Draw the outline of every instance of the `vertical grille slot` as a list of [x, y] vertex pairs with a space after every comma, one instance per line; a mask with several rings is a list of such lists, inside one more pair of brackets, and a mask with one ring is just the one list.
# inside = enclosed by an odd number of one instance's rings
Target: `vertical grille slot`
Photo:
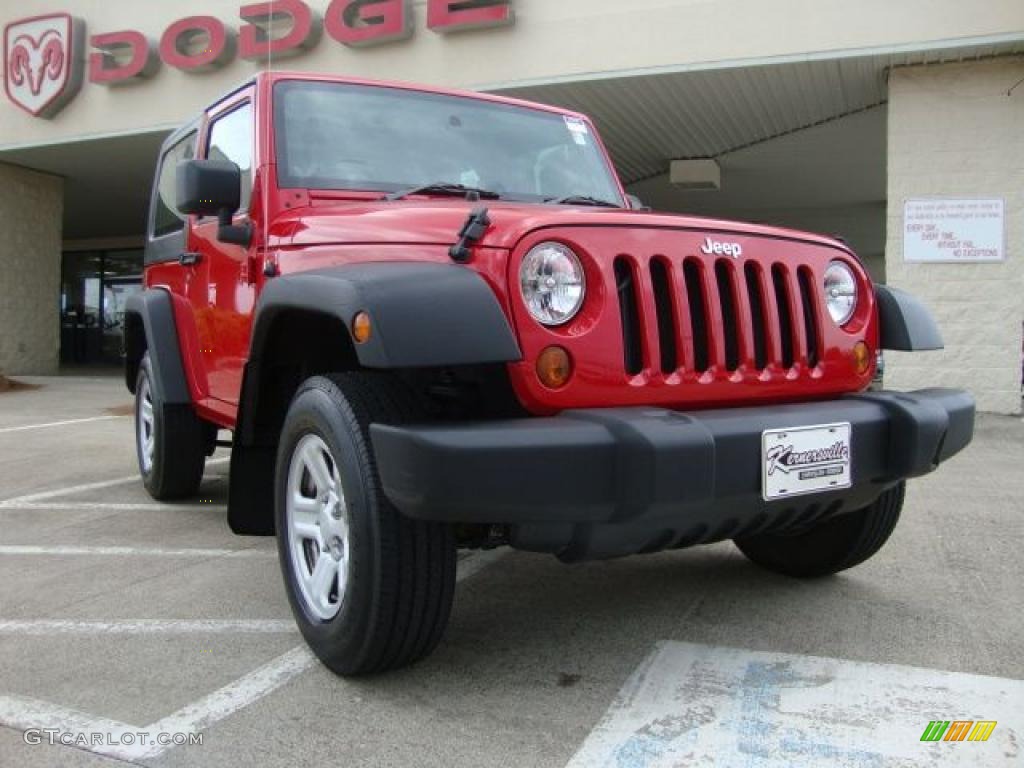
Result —
[[781, 266], [777, 264], [772, 267], [772, 277], [779, 318], [779, 328], [782, 353], [782, 363], [785, 368], [791, 368], [794, 363], [793, 322], [789, 297], [789, 292], [784, 272]]
[[614, 260], [614, 267], [621, 320], [625, 368], [627, 373], [634, 375], [639, 374], [643, 368], [643, 359], [641, 329], [639, 313], [639, 301], [637, 293], [637, 281], [633, 266], [629, 260], [620, 256]]
[[662, 373], [671, 374], [679, 367], [679, 358], [675, 332], [676, 324], [674, 317], [671, 293], [671, 285], [668, 265], [660, 258], [656, 258], [651, 261], [650, 267], [657, 319]]
[[817, 366], [820, 358], [819, 347], [819, 337], [815, 308], [813, 286], [814, 282], [809, 270], [805, 267], [801, 267], [798, 272], [798, 278], [801, 296], [807, 347], [808, 366], [813, 367]]
[[695, 259], [687, 259], [684, 263], [684, 276], [687, 293], [689, 311], [693, 336], [694, 356], [693, 367], [698, 372], [706, 372], [709, 366], [709, 349], [706, 302], [702, 288], [701, 268]]
[[723, 323], [723, 330], [725, 346], [725, 364], [728, 371], [736, 371], [739, 366], [739, 347], [737, 310], [734, 295], [732, 272], [728, 263], [724, 260], [718, 260], [715, 265], [715, 272]]
[[744, 269], [748, 297], [751, 313], [754, 348], [755, 365], [758, 370], [764, 370], [767, 365], [767, 344], [766, 329], [767, 321], [764, 302], [761, 292], [760, 277], [758, 269], [753, 262], [747, 262]]

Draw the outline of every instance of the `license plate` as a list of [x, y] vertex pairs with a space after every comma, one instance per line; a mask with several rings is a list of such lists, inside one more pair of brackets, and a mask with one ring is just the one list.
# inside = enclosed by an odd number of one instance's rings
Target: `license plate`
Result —
[[835, 424], [764, 431], [762, 435], [763, 495], [765, 501], [851, 487], [851, 425], [847, 423]]

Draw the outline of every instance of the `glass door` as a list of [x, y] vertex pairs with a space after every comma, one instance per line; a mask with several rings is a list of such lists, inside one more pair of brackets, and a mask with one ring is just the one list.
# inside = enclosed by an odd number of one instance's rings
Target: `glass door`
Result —
[[124, 328], [124, 317], [125, 303], [129, 295], [142, 290], [142, 269], [143, 259], [141, 250], [108, 252], [104, 254], [102, 283], [103, 293], [102, 299], [104, 320], [101, 351], [102, 363], [120, 364], [122, 360]]
[[61, 324], [61, 363], [69, 365], [120, 364], [123, 344], [124, 306], [128, 295], [141, 289], [142, 251], [134, 249], [119, 251], [92, 251], [63, 253], [60, 302]]

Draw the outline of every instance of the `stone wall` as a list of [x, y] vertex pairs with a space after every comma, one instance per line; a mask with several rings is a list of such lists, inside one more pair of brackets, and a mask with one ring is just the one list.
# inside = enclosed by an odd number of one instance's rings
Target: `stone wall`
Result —
[[59, 361], [59, 309], [63, 192], [63, 179], [0, 163], [0, 371], [7, 375], [56, 373]]
[[[935, 386], [964, 387], [975, 393], [980, 410], [1009, 414], [1021, 412], [1022, 326], [1024, 322], [1024, 83], [1009, 91], [1024, 78], [1024, 58], [1015, 57], [976, 62], [896, 69], [891, 73], [888, 140], [888, 196], [886, 269], [888, 284], [914, 292], [930, 306], [940, 325], [947, 346], [943, 352], [886, 354], [886, 387], [905, 389]], [[951, 264], [905, 263], [903, 249], [904, 202], [916, 198], [1004, 198], [1006, 219], [1006, 260], [1002, 263]]]

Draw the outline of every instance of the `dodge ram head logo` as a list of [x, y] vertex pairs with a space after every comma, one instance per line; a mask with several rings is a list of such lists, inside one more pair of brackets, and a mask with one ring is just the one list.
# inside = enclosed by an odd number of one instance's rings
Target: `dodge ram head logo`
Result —
[[83, 27], [81, 22], [66, 14], [53, 14], [21, 20], [7, 25], [4, 37], [5, 89], [10, 100], [31, 115], [39, 117], [52, 117], [74, 96], [81, 84], [84, 61], [82, 53]]

